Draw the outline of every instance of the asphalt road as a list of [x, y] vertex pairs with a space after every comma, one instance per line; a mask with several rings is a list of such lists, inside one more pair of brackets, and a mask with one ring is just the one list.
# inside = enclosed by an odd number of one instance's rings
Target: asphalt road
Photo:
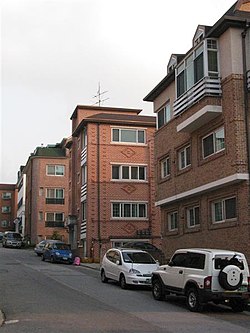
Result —
[[6, 315], [6, 322], [0, 329], [0, 333], [35, 333], [39, 332], [66, 333], [183, 333], [228, 333], [235, 332], [250, 333], [250, 312], [244, 312], [240, 314], [233, 313], [230, 308], [208, 305], [202, 314], [189, 312], [186, 308], [184, 299], [171, 297], [168, 301], [158, 302], [153, 299], [149, 289], [135, 289], [123, 290], [115, 283], [102, 284], [100, 280], [99, 272], [82, 266], [70, 266], [62, 264], [52, 264], [48, 262], [43, 262], [30, 250], [7, 249], [0, 247], [0, 307]]

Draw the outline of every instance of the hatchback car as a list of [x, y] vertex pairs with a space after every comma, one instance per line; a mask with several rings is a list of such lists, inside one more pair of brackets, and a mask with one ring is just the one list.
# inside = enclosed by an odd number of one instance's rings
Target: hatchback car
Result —
[[56, 241], [48, 241], [45, 246], [41, 258], [42, 256], [42, 261], [49, 260], [51, 261], [49, 262], [60, 262], [72, 264], [73, 262], [73, 255], [70, 248], [70, 245], [67, 244], [63, 242], [54, 240]]
[[2, 246], [5, 247], [21, 248], [22, 244], [22, 238], [21, 234], [16, 232], [11, 232], [9, 231], [4, 233], [2, 241]]
[[148, 252], [154, 259], [159, 261], [160, 264], [164, 264], [165, 262], [165, 258], [164, 254], [160, 249], [148, 242], [138, 241], [129, 241], [131, 242], [126, 242], [123, 246], [123, 248], [130, 248], [139, 249]]
[[152, 272], [156, 270], [159, 266], [158, 264], [150, 254], [146, 252], [141, 250], [131, 249], [122, 249], [112, 248], [106, 252], [103, 258], [101, 265], [101, 281], [104, 283], [110, 279], [119, 282], [122, 289], [126, 289], [127, 285], [145, 285], [143, 286], [151, 285], [151, 280]]

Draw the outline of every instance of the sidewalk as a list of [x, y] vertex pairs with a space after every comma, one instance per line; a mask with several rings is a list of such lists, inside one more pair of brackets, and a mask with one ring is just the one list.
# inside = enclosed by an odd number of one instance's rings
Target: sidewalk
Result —
[[90, 268], [96, 270], [100, 270], [100, 263], [82, 263], [79, 265], [85, 267]]

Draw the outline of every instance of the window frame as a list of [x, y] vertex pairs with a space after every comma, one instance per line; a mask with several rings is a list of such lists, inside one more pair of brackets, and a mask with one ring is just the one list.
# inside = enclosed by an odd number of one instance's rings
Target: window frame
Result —
[[[160, 175], [162, 180], [166, 179], [166, 178], [170, 177], [171, 173], [170, 172], [170, 157], [169, 155], [167, 156], [160, 161]], [[166, 174], [165, 172], [166, 170]]]
[[[59, 164], [47, 164], [46, 167], [46, 175], [48, 176], [52, 176], [61, 177], [65, 176], [65, 165]], [[61, 167], [62, 167], [63, 171], [62, 175], [60, 172], [59, 174], [57, 169], [56, 171], [57, 168]], [[50, 168], [53, 167], [54, 169], [54, 173], [52, 174], [53, 173], [49, 173], [49, 168]]]
[[171, 112], [170, 101], [168, 101], [164, 106], [159, 109], [159, 111], [157, 111], [157, 129], [159, 129], [169, 122], [171, 119]]
[[[168, 231], [170, 232], [178, 230], [178, 212], [177, 210], [175, 211], [169, 212], [167, 215]], [[173, 219], [174, 216], [174, 221]]]
[[[195, 205], [193, 206], [188, 207], [187, 206], [186, 211], [187, 227], [190, 228], [194, 228], [200, 226], [200, 207], [199, 205]], [[192, 211], [194, 221], [191, 225], [191, 216], [190, 212]], [[198, 209], [198, 220], [196, 223], [196, 218], [197, 216], [195, 211]]]
[[[178, 167], [180, 171], [185, 169], [191, 166], [191, 145], [189, 144], [179, 150], [178, 153]], [[182, 153], [184, 153], [184, 165], [182, 165], [182, 161], [183, 161], [182, 157]], [[187, 151], [189, 148], [189, 162], [188, 160], [188, 156]]]
[[[211, 209], [212, 223], [214, 224], [225, 223], [225, 222], [237, 219], [237, 200], [236, 196], [230, 196], [221, 199], [215, 200], [211, 202]], [[226, 201], [230, 200], [235, 199], [235, 213], [234, 211], [235, 215], [236, 216], [227, 218], [226, 203]], [[216, 218], [215, 205], [219, 203], [221, 203], [221, 215], [222, 219], [218, 220], [216, 220]]]
[[[209, 157], [218, 153], [225, 150], [225, 130], [224, 126], [221, 126], [208, 134], [202, 137], [202, 155], [203, 159], [209, 158]], [[213, 148], [212, 146], [213, 151], [212, 153], [205, 155], [204, 142], [204, 140], [208, 138], [208, 137], [212, 136], [212, 138]], [[217, 145], [218, 136], [216, 139], [216, 134], [217, 134], [222, 131], [223, 129], [224, 138], [223, 136], [224, 141], [223, 142], [223, 146], [222, 148], [218, 148], [218, 143]]]
[[[115, 220], [125, 219], [126, 220], [143, 220], [148, 219], [148, 202], [144, 202], [130, 201], [129, 202], [125, 201], [114, 201], [112, 202], [111, 203], [111, 218]], [[144, 206], [143, 211], [144, 212], [144, 216], [140, 216], [141, 208], [143, 208], [139, 206]], [[114, 216], [114, 213], [115, 205], [117, 206], [116, 210], [118, 216]]]
[[[111, 127], [111, 143], [114, 144], [127, 144], [132, 145], [130, 144], [141, 145], [146, 145], [146, 129], [130, 128]], [[135, 141], [123, 141], [122, 138], [122, 133], [127, 131], [127, 132], [131, 131], [130, 132], [134, 131], [135, 137]], [[118, 135], [117, 140], [114, 140], [114, 131], [118, 131]], [[140, 133], [143, 133], [143, 142], [140, 142]]]
[[[112, 164], [111, 167], [111, 180], [114, 181], [126, 181], [143, 182], [147, 181], [147, 165], [136, 165], [118, 164]], [[113, 178], [114, 175], [113, 168], [118, 168], [118, 178]], [[137, 178], [132, 178], [133, 168], [137, 168]], [[125, 168], [128, 168], [128, 178], [123, 177]], [[140, 179], [140, 169], [143, 169], [144, 177], [143, 179]]]

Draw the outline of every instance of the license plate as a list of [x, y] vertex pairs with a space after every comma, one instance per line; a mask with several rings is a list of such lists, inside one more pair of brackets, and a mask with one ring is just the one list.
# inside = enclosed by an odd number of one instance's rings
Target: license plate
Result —
[[67, 257], [63, 257], [63, 260], [67, 260], [68, 258]]
[[248, 290], [247, 286], [240, 286], [242, 287], [238, 288], [238, 291], [243, 292], [247, 292]]

